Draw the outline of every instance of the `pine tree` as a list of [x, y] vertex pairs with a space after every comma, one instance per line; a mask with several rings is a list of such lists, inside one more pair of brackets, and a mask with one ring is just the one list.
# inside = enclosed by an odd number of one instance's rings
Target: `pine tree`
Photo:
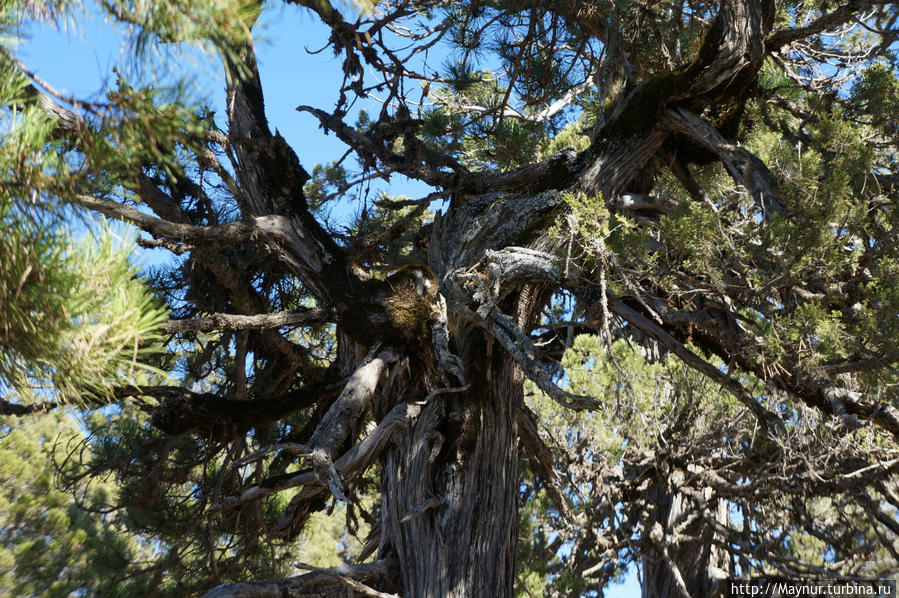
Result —
[[[139, 596], [146, 587], [147, 576], [141, 574], [139, 564], [153, 556], [152, 547], [127, 531], [122, 520], [102, 511], [105, 505], [116, 499], [116, 486], [109, 480], [94, 479], [78, 485], [73, 494], [56, 486], [57, 467], [67, 468], [70, 475], [83, 473], [77, 458], [72, 459], [88, 440], [79, 422], [62, 410], [39, 417], [11, 418], [0, 430], [0, 483], [0, 594], [11, 596], [69, 596], [73, 593], [95, 596]], [[104, 417], [98, 413], [91, 418], [91, 425], [101, 428]]]
[[[72, 209], [79, 195], [98, 185], [109, 185], [98, 180], [73, 148], [76, 143], [93, 143], [73, 113], [55, 111], [49, 96], [41, 95], [12, 53], [26, 6], [7, 2], [0, 9], [0, 103], [3, 107], [0, 144], [0, 231], [0, 347], [0, 391], [13, 390], [36, 398], [29, 404], [5, 402], [0, 406], [0, 414], [23, 414], [52, 408], [58, 403], [108, 399], [116, 388], [134, 378], [135, 370], [147, 370], [140, 359], [161, 339], [155, 331], [167, 315], [144, 284], [135, 279], [138, 270], [128, 261], [135, 244], [123, 226], [109, 226], [89, 214]], [[110, 139], [103, 140], [90, 159], [109, 160], [116, 151]], [[54, 7], [33, 5], [29, 8], [37, 13]], [[39, 401], [53, 389], [53, 400]], [[75, 128], [69, 131], [59, 128], [66, 123]]]
[[[31, 2], [5, 9], [6, 32], [0, 63], [12, 83], [5, 92], [5, 228], [43, 240], [26, 205], [64, 221], [69, 213], [95, 213], [136, 226], [139, 246], [170, 251], [173, 265], [141, 279], [169, 310], [167, 322], [129, 273], [122, 297], [96, 293], [39, 324], [53, 331], [103, 321], [114, 337], [92, 375], [61, 376], [59, 355], [78, 345], [58, 334], [39, 347], [20, 286], [41, 301], [63, 291], [29, 285], [31, 261], [68, 277], [68, 289], [87, 288], [84, 267], [71, 266], [59, 237], [47, 237], [45, 252], [4, 264], [3, 345], [25, 378], [6, 377], [18, 390], [44, 378], [85, 409], [117, 401], [63, 483], [114, 475], [118, 488], [107, 505], [157, 557], [143, 569], [152, 594], [227, 596], [356, 594], [478, 597], [529, 594], [596, 595], [630, 563], [640, 563], [644, 595], [713, 596], [725, 577], [760, 573], [883, 576], [899, 563], [897, 360], [897, 104], [897, 7], [887, 1], [817, 2], [758, 0], [586, 3], [393, 0], [355, 8], [318, 0], [285, 3], [326, 26], [344, 78], [335, 106], [298, 106], [349, 147], [339, 163], [306, 166], [268, 120], [252, 37], [262, 2], [112, 2], [101, 3], [108, 18], [129, 24], [137, 64], [158, 47], [202, 46], [222, 64], [226, 83], [225, 114], [191, 104], [181, 90], [119, 68], [114, 88], [101, 102], [69, 98], [32, 74], [9, 45], [24, 17], [65, 18], [72, 6]], [[335, 509], [361, 543], [342, 547], [347, 562], [324, 569], [296, 563], [297, 544], [317, 513]], [[400, 175], [424, 182], [434, 190], [422, 198], [364, 197], [368, 181]], [[335, 202], [362, 201], [352, 227], [332, 227], [324, 216]], [[126, 307], [141, 315], [138, 327], [112, 325]]]

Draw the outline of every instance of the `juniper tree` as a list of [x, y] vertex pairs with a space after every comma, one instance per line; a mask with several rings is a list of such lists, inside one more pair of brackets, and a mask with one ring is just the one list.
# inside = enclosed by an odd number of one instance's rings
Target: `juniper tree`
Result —
[[[65, 97], [5, 50], [2, 68], [30, 82], [6, 98], [8, 114], [23, 110], [49, 124], [36, 154], [64, 156], [55, 167], [14, 168], [10, 188], [25, 198], [29, 190], [138, 227], [141, 246], [171, 251], [174, 265], [145, 279], [171, 310], [151, 365], [168, 375], [83, 394], [82, 401], [132, 404], [95, 436], [86, 466], [94, 475], [115, 474], [122, 487], [117, 503], [132, 530], [159, 548], [154, 591], [222, 596], [307, 595], [341, 591], [424, 596], [512, 596], [520, 550], [519, 590], [594, 595], [629, 562], [640, 561], [645, 595], [710, 595], [724, 576], [753, 573], [882, 575], [896, 565], [897, 310], [896, 277], [897, 10], [889, 1], [777, 2], [770, 0], [599, 3], [382, 1], [363, 10], [314, 0], [285, 3], [326, 25], [343, 77], [336, 106], [308, 106], [298, 80], [296, 108], [349, 147], [336, 165], [304, 164], [268, 120], [252, 37], [262, 3], [102, 3], [110, 18], [130, 24], [138, 52], [159, 43], [201, 43], [220, 60], [226, 80], [225, 114], [214, 114], [119, 71], [116, 88], [101, 102]], [[291, 547], [313, 514], [337, 502], [345, 508], [348, 528], [366, 537], [354, 564], [300, 574], [292, 570]], [[331, 227], [322, 216], [329, 203], [363, 197], [367, 181], [398, 175], [424, 182], [434, 191], [418, 199], [377, 198], [350, 228]], [[67, 6], [27, 4], [32, 12], [64, 11]], [[519, 543], [519, 498], [524, 530], [538, 530]], [[13, 6], [5, 15], [14, 23], [26, 9]]]

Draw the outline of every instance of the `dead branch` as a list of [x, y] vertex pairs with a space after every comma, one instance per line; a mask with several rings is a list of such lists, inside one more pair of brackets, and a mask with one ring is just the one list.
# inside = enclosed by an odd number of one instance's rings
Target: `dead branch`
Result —
[[[346, 453], [333, 463], [336, 472], [343, 480], [349, 480], [369, 467], [380, 454], [397, 431], [401, 428], [408, 427], [419, 415], [422, 406], [414, 403], [401, 403], [392, 409], [373, 431]], [[324, 484], [313, 471], [305, 471], [267, 484], [250, 487], [237, 496], [228, 497], [211, 506], [207, 512], [211, 514], [228, 510], [243, 504], [266, 497], [285, 489], [303, 486], [308, 486], [297, 495], [293, 501], [305, 501], [325, 491]]]
[[220, 313], [204, 317], [179, 320], [170, 320], [162, 326], [162, 331], [167, 333], [228, 331], [290, 327], [308, 324], [316, 324], [333, 321], [335, 314], [333, 309], [315, 308], [281, 312], [269, 314], [247, 315], [228, 314]]
[[[392, 587], [397, 564], [395, 559], [381, 559], [369, 563], [353, 565], [345, 563], [333, 568], [319, 569], [306, 566], [301, 568], [312, 569], [311, 573], [285, 579], [265, 580], [227, 584], [216, 587], [205, 594], [203, 598], [282, 598], [296, 596], [321, 595], [327, 593], [329, 587], [348, 585], [347, 581], [361, 584], [373, 593], [372, 586]], [[368, 595], [396, 598], [395, 594], [378, 593]], [[357, 591], [363, 591], [353, 587]]]
[[264, 238], [257, 229], [242, 222], [234, 222], [206, 227], [172, 222], [142, 212], [132, 207], [110, 200], [79, 195], [77, 200], [80, 205], [108, 216], [133, 224], [157, 237], [181, 241], [202, 243], [205, 249], [211, 250]]
[[352, 436], [358, 428], [361, 419], [370, 405], [371, 399], [382, 374], [388, 365], [396, 361], [397, 357], [393, 350], [389, 348], [378, 350], [377, 345], [352, 375], [338, 398], [331, 406], [316, 428], [309, 443], [314, 451], [320, 451], [325, 458], [332, 459], [346, 440]]

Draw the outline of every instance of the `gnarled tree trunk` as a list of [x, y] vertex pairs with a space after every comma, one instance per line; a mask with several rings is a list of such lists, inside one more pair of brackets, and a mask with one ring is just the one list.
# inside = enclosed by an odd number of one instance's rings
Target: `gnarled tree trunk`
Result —
[[475, 598], [512, 595], [517, 525], [518, 462], [516, 414], [522, 395], [524, 375], [515, 363], [479, 331], [469, 329], [459, 336], [460, 356], [471, 375], [468, 391], [435, 396], [427, 404], [411, 430], [399, 438], [384, 458], [381, 557], [396, 553], [406, 597], [412, 598], [435, 596]]
[[[650, 273], [613, 291], [587, 271], [562, 268], [544, 240], [572, 196], [601, 198], [604, 213], [620, 211], [651, 219], [672, 211], [668, 198], [651, 195], [656, 173], [668, 169], [697, 203], [716, 208], [690, 174], [689, 164], [717, 162], [756, 203], [760, 224], [786, 210], [777, 181], [762, 160], [737, 143], [736, 130], [765, 58], [802, 33], [773, 34], [774, 0], [722, 0], [695, 58], [679, 67], [629, 82], [624, 40], [612, 22], [600, 42], [606, 55], [608, 112], [598, 120], [589, 146], [503, 172], [490, 162], [480, 173], [424, 144], [423, 120], [411, 118], [403, 96], [394, 91], [377, 120], [364, 127], [346, 123], [345, 92], [371, 93], [362, 83], [363, 60], [402, 89], [407, 67], [378, 57], [379, 30], [395, 18], [421, 12], [411, 4], [362, 32], [325, 2], [296, 2], [314, 11], [331, 30], [330, 44], [346, 55], [341, 103], [333, 113], [301, 105], [354, 151], [368, 174], [402, 173], [440, 190], [420, 200], [411, 216], [421, 216], [433, 197], [451, 197], [445, 213], [411, 234], [416, 251], [381, 261], [366, 255], [408, 240], [398, 234], [413, 221], [403, 216], [377, 243], [360, 234], [350, 242], [318, 222], [304, 188], [310, 177], [286, 141], [269, 127], [252, 39], [239, 39], [225, 53], [228, 128], [204, 141], [228, 154], [231, 164], [217, 173], [228, 185], [239, 219], [193, 216], [144, 173], [137, 190], [155, 216], [105, 198], [80, 197], [81, 205], [131, 223], [181, 252], [197, 250], [188, 266], [199, 275], [192, 293], [205, 296], [168, 332], [251, 331], [257, 341], [236, 351], [234, 395], [199, 394], [186, 388], [146, 387], [139, 391], [158, 400], [152, 425], [173, 436], [206, 429], [234, 443], [225, 464], [277, 451], [273, 466], [251, 479], [235, 473], [235, 488], [216, 488], [206, 515], [217, 515], [286, 490], [300, 487], [270, 533], [274, 538], [295, 539], [309, 515], [333, 498], [346, 501], [345, 486], [376, 462], [382, 466], [378, 560], [347, 572], [318, 572], [311, 577], [233, 585], [210, 596], [295, 595], [311, 584], [363, 582], [411, 598], [512, 596], [518, 519], [519, 432], [529, 454], [540, 438], [521, 418], [525, 376], [567, 409], [599, 408], [595, 399], [574, 396], [557, 385], [529, 330], [546, 298], [539, 285], [569, 293], [588, 311], [622, 319], [622, 325], [646, 335], [745, 403], [763, 425], [771, 415], [732, 374], [689, 349], [691, 343], [780, 390], [787, 391], [826, 414], [871, 421], [899, 437], [899, 415], [893, 405], [867, 402], [820, 371], [805, 369], [786, 358], [773, 370], [746, 349], [760, 342], [738, 320], [746, 307], [781, 304], [781, 290], [762, 298], [752, 270], [733, 272], [746, 280], [730, 291], [711, 283], [663, 282]], [[645, 523], [644, 596], [710, 596], [728, 567], [714, 537], [727, 515], [725, 502], [684, 492], [674, 473], [659, 484]], [[299, 350], [278, 329], [304, 322], [333, 323], [340, 331], [339, 354], [331, 368], [319, 367], [314, 351]], [[293, 430], [252, 456], [245, 435], [303, 409], [311, 412], [305, 430]], [[289, 278], [317, 308], [266, 314], [270, 281]], [[807, 32], [846, 21], [871, 2], [859, 2], [814, 21]], [[85, 124], [43, 95], [36, 95], [72, 134]], [[260, 370], [249, 393], [245, 366], [248, 352], [256, 354]], [[442, 302], [450, 322], [438, 331], [431, 309]], [[307, 468], [287, 471], [298, 452], [310, 462]], [[606, 252], [605, 240], [593, 237], [601, 260]], [[203, 161], [217, 162], [216, 154], [204, 145]], [[545, 3], [546, 10], [563, 11], [568, 3]], [[372, 412], [380, 425], [363, 435]], [[218, 346], [230, 354], [230, 341], [225, 336]], [[404, 272], [411, 260], [429, 263]], [[552, 470], [551, 458], [543, 457], [542, 470]], [[279, 310], [295, 304], [279, 298]]]
[[[725, 500], [718, 500], [708, 505], [698, 505], [686, 495], [674, 489], [657, 488], [653, 493], [655, 500], [650, 516], [646, 522], [646, 534], [656, 546], [644, 550], [642, 562], [643, 566], [642, 598], [654, 598], [664, 596], [680, 596], [684, 598], [710, 598], [723, 595], [722, 579], [728, 576], [729, 563], [726, 551], [719, 545], [715, 545], [715, 531], [705, 518], [709, 518], [723, 525], [727, 523], [727, 509]], [[672, 477], [677, 478], [680, 472], [673, 472]], [[708, 508], [709, 512], [703, 512], [704, 507]]]

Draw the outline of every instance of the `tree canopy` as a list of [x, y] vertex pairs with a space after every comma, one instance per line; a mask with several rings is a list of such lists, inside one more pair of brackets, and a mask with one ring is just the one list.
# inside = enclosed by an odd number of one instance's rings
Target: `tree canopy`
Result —
[[[62, 93], [18, 57], [15, 47], [28, 27], [79, 18], [85, 8], [72, 2], [12, 2], [0, 6], [0, 223], [0, 452], [0, 477], [14, 487], [1, 494], [0, 588], [13, 592], [235, 596], [596, 596], [634, 565], [645, 596], [714, 596], [727, 578], [763, 575], [882, 578], [899, 570], [899, 243], [899, 55], [899, 8], [884, 0], [463, 1], [395, 0], [340, 5], [326, 0], [285, 1], [330, 31], [326, 47], [342, 77], [335, 105], [308, 106], [301, 73], [294, 89], [297, 111], [347, 147], [339, 161], [304, 164], [267, 116], [253, 29], [273, 1], [100, 2], [88, 7], [127, 27], [130, 61], [114, 68], [106, 94], [84, 98]], [[183, 87], [148, 67], [158, 49], [170, 60], [198, 47], [224, 71], [224, 111], [193, 101]], [[167, 252], [165, 263], [139, 273], [128, 260], [133, 247]], [[389, 190], [409, 178], [430, 191], [411, 199]], [[329, 218], [333, 210], [353, 213], [347, 223]], [[90, 558], [73, 555], [90, 543]]]

